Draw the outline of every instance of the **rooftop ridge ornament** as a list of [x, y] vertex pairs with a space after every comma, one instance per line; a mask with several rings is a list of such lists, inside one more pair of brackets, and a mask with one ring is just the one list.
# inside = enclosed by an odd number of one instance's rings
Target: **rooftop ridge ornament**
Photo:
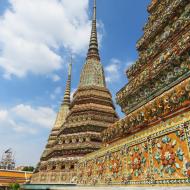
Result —
[[100, 60], [99, 53], [98, 45], [97, 34], [96, 19], [96, 0], [94, 0], [93, 10], [92, 25], [90, 40], [89, 47], [87, 55], [87, 59], [86, 57], [87, 60], [92, 58], [95, 59]]

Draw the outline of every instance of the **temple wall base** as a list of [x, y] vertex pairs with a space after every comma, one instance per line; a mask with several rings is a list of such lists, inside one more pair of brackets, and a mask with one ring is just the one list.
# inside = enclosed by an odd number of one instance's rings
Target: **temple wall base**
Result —
[[148, 129], [139, 132], [124, 139], [119, 140], [100, 150], [86, 156], [83, 159], [79, 160], [77, 174], [77, 183], [83, 185], [103, 185], [146, 186], [190, 186], [190, 111], [181, 114], [160, 123]]
[[32, 177], [31, 184], [75, 184], [76, 182], [76, 175], [78, 175], [74, 172], [68, 172], [54, 171], [56, 172], [48, 171], [50, 172], [46, 171], [48, 172], [41, 172], [35, 173]]

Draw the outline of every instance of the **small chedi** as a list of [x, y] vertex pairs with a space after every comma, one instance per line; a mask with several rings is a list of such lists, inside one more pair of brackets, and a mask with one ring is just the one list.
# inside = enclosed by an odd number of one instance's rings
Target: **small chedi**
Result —
[[180, 185], [190, 185], [190, 2], [187, 0], [153, 0], [147, 9], [150, 14], [148, 21], [144, 27], [144, 34], [141, 39], [137, 42], [137, 49], [139, 53], [138, 59], [126, 72], [128, 79], [128, 83], [116, 94], [116, 100], [125, 114], [124, 118], [119, 120], [115, 111], [110, 94], [105, 85], [104, 75], [98, 52], [98, 48], [96, 28], [96, 4], [94, 7], [90, 44], [85, 65], [82, 71], [79, 86], [71, 103], [68, 100], [67, 111], [60, 110], [56, 123], [59, 122], [58, 127], [54, 127], [51, 134], [45, 151], [41, 159], [38, 169], [32, 179], [32, 183], [57, 183], [74, 182], [81, 185], [166, 185], [174, 184]]

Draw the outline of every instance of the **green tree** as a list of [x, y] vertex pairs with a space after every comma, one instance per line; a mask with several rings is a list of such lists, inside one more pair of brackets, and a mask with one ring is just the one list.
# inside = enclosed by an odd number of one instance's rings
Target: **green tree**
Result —
[[13, 190], [19, 190], [20, 189], [20, 185], [17, 183], [13, 183], [9, 185], [10, 189]]
[[22, 171], [26, 171], [33, 172], [34, 171], [34, 167], [32, 166], [27, 166], [23, 168]]

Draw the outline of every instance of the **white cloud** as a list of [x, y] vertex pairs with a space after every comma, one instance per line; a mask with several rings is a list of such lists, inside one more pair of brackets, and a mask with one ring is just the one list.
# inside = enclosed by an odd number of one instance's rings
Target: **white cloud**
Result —
[[126, 67], [130, 67], [133, 63], [134, 65], [134, 61], [127, 61], [125, 64]]
[[50, 93], [50, 97], [53, 101], [56, 97], [56, 95], [52, 93], [51, 95]]
[[29, 105], [20, 104], [8, 109], [0, 109], [0, 129], [2, 126], [4, 130], [8, 130], [7, 129], [15, 131], [20, 133], [35, 133], [39, 130], [39, 126], [41, 128], [51, 128], [53, 125], [55, 118], [56, 114], [55, 111], [48, 107], [33, 107]]
[[50, 129], [52, 128], [55, 120], [56, 115], [55, 111], [51, 108], [47, 107], [39, 107], [41, 106], [35, 107], [30, 105], [21, 104], [8, 108], [0, 108], [0, 145], [1, 143], [0, 150], [0, 158], [3, 151], [9, 148], [12, 148], [15, 154], [16, 165], [36, 165], [40, 158], [41, 154], [43, 150], [49, 134]]
[[56, 87], [54, 92], [56, 93], [54, 94], [60, 94], [62, 91], [62, 89], [59, 85], [58, 87]]
[[0, 121], [4, 121], [7, 117], [8, 114], [6, 110], [0, 110]]
[[77, 89], [78, 88], [72, 88], [71, 93], [71, 100], [73, 100], [73, 96]]
[[125, 67], [124, 70], [125, 68], [124, 72], [126, 72], [127, 69], [131, 67], [132, 64], [134, 64], [134, 61], [128, 61], [125, 63]]
[[[90, 28], [90, 21], [88, 17], [88, 0], [40, 0], [10, 0], [11, 8], [7, 9], [2, 17], [0, 17], [0, 42], [2, 50], [0, 56], [0, 66], [4, 71], [4, 77], [9, 79], [13, 75], [20, 77], [25, 77], [28, 73], [39, 74], [44, 74], [51, 73], [62, 68], [63, 61], [58, 52], [61, 47], [73, 50], [71, 51], [77, 54], [85, 51], [89, 40]], [[58, 77], [54, 77], [54, 81], [58, 80]]]
[[118, 81], [120, 77], [120, 67], [121, 61], [117, 59], [113, 59], [115, 58], [111, 59], [110, 64], [105, 67], [106, 82], [110, 83], [113, 82], [118, 82]]
[[59, 75], [55, 74], [53, 74], [52, 76], [51, 74], [51, 79], [55, 82], [59, 81], [61, 79]]
[[59, 86], [55, 88], [52, 94], [50, 94], [50, 98], [53, 100], [59, 95], [61, 94], [62, 90], [63, 89]]

